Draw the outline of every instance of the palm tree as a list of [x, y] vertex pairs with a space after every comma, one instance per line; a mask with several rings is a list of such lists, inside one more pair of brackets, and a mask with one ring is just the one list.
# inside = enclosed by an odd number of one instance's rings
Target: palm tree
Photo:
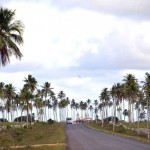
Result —
[[[44, 102], [45, 106], [45, 113], [44, 111], [45, 117], [45, 122], [47, 120], [46, 115], [46, 103], [48, 107], [48, 104], [47, 97], [50, 96], [51, 93], [53, 88], [51, 88], [51, 84], [49, 82], [45, 82], [42, 87], [42, 91], [43, 95], [45, 98]], [[49, 99], [50, 99], [50, 98], [49, 97]]]
[[86, 115], [87, 103], [82, 101], [80, 101], [80, 105], [79, 103], [81, 111], [81, 117], [83, 120], [83, 110], [84, 112], [84, 118], [88, 117]]
[[[22, 111], [25, 110], [27, 111], [27, 121], [26, 119], [27, 123], [27, 127], [28, 126], [29, 120], [29, 110], [33, 109], [32, 108], [32, 105], [30, 101], [31, 98], [32, 100], [33, 96], [31, 92], [32, 91], [26, 90], [26, 88], [23, 88], [20, 92], [20, 97], [22, 101], [22, 105], [21, 103], [22, 107]], [[31, 117], [32, 119], [32, 116]]]
[[4, 117], [4, 104], [3, 106], [4, 98], [4, 91], [5, 83], [4, 82], [0, 82], [0, 100], [1, 104], [0, 102], [1, 106], [0, 105], [1, 109], [0, 109], [2, 113], [3, 119]]
[[[33, 97], [35, 89], [37, 89], [37, 81], [33, 76], [29, 74], [28, 77], [23, 80], [25, 83], [23, 88], [25, 89], [23, 90], [29, 91], [30, 94], [31, 92], [32, 98], [34, 98], [34, 95]], [[32, 106], [32, 103], [33, 99], [31, 99], [30, 98], [31, 104], [30, 102], [31, 106]], [[31, 108], [31, 116], [32, 114], [32, 107]], [[31, 123], [32, 121], [32, 116], [31, 118]]]
[[15, 11], [10, 10], [6, 8], [0, 8], [0, 65], [4, 66], [10, 61], [9, 56], [10, 58], [11, 54], [15, 55], [17, 59], [18, 58], [21, 59], [22, 55], [18, 46], [17, 45], [18, 43], [19, 45], [23, 43], [22, 32], [23, 34], [23, 27], [24, 29], [22, 22], [18, 20], [14, 20], [15, 15]]
[[71, 115], [74, 120], [75, 120], [75, 107], [76, 103], [74, 99], [72, 99], [71, 102], [70, 107], [71, 105]]
[[115, 127], [116, 117], [116, 106], [117, 102], [116, 104], [117, 98], [116, 100], [117, 96], [116, 92], [117, 94], [116, 90], [116, 88], [117, 90], [116, 85], [113, 85], [110, 91], [110, 95], [111, 95], [113, 102], [114, 109], [113, 107], [114, 111], [113, 114], [114, 112], [113, 118], [114, 116], [113, 125], [113, 133], [115, 131]]
[[[88, 107], [89, 108], [91, 101], [90, 99], [87, 99], [87, 103]], [[89, 113], [87, 109], [87, 115], [89, 118]]]
[[66, 97], [66, 101], [67, 113], [66, 117], [68, 118], [68, 107], [70, 103], [69, 97]]
[[53, 112], [54, 120], [58, 121], [57, 112], [58, 101], [56, 97], [54, 95], [52, 98], [52, 104]]
[[35, 95], [34, 100], [34, 105], [36, 109], [37, 116], [38, 120], [44, 121], [40, 118], [44, 118], [40, 116], [40, 114], [43, 115], [43, 113], [40, 113], [41, 109], [43, 109], [44, 105], [44, 103], [42, 99], [42, 94], [41, 90], [38, 89]]
[[150, 120], [150, 116], [149, 118], [150, 114], [150, 74], [146, 72], [145, 75], [145, 81], [143, 81], [141, 82], [145, 85], [143, 85], [143, 89], [145, 93], [147, 102], [147, 124], [148, 134], [148, 138], [150, 138], [150, 125], [149, 124]]
[[59, 108], [60, 120], [60, 121], [64, 121], [65, 119], [64, 120], [64, 115], [63, 110], [66, 106], [64, 99], [65, 99], [66, 95], [63, 91], [61, 91], [58, 93], [58, 97], [60, 100], [58, 104]]
[[97, 123], [98, 117], [97, 112], [98, 114], [98, 100], [94, 100], [94, 111], [96, 123]]
[[[106, 116], [105, 116], [107, 119], [108, 115], [107, 108], [110, 98], [110, 94], [108, 90], [108, 88], [104, 88], [100, 94], [99, 99], [100, 97], [100, 101], [102, 101], [103, 105], [103, 109], [102, 113], [104, 114], [104, 106], [106, 110]], [[102, 126], [103, 128], [103, 123], [104, 115], [102, 115]]]
[[[92, 119], [93, 120], [93, 106], [91, 105], [89, 106], [90, 114], [90, 115]], [[92, 121], [92, 122], [93, 122], [93, 121]]]
[[[131, 124], [131, 120], [132, 122], [134, 118], [133, 114], [134, 116], [133, 110], [133, 106], [131, 109], [131, 104], [132, 106], [137, 98], [138, 93], [139, 89], [138, 81], [135, 77], [135, 76], [131, 74], [127, 74], [126, 77], [125, 75], [123, 81], [125, 82], [124, 85], [126, 97], [128, 100], [128, 113], [129, 121]], [[132, 121], [131, 119], [132, 116]]]
[[5, 104], [8, 114], [8, 121], [9, 119], [9, 113], [11, 113], [11, 122], [12, 120], [12, 116], [13, 118], [12, 113], [12, 104], [14, 99], [16, 95], [15, 91], [15, 87], [11, 84], [7, 84], [6, 86], [5, 84], [4, 94], [6, 99], [6, 103]]
[[37, 81], [33, 76], [29, 74], [28, 77], [23, 80], [25, 82], [24, 87], [26, 90], [30, 90], [32, 94], [34, 92], [37, 87]]
[[18, 121], [18, 111], [20, 100], [19, 94], [16, 94], [15, 98], [14, 99], [14, 107], [16, 107], [17, 119], [17, 123]]
[[79, 119], [79, 115], [78, 110], [80, 108], [79, 103], [75, 103], [76, 116], [76, 120]]

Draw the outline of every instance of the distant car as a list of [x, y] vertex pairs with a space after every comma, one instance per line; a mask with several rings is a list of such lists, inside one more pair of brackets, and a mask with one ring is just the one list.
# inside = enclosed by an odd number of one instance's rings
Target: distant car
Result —
[[66, 124], [73, 124], [72, 118], [66, 118]]

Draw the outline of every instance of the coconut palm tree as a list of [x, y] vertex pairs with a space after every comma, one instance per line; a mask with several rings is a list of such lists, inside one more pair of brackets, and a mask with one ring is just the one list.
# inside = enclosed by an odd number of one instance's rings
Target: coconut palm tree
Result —
[[43, 95], [45, 98], [44, 102], [45, 106], [45, 110], [44, 108], [45, 112], [44, 111], [45, 116], [45, 122], [47, 120], [46, 113], [46, 106], [48, 106], [48, 103], [47, 96], [50, 100], [50, 95], [52, 91], [53, 88], [51, 88], [51, 84], [49, 82], [45, 82], [42, 87], [42, 91]]
[[[21, 107], [22, 105], [22, 111], [26, 110], [27, 114], [27, 121], [26, 119], [27, 123], [27, 127], [28, 126], [29, 120], [29, 110], [33, 109], [32, 108], [32, 105], [30, 101], [33, 97], [32, 93], [30, 92], [32, 91], [26, 90], [25, 86], [22, 90], [21, 88], [20, 95], [20, 97], [22, 101]], [[32, 119], [32, 116], [31, 117]]]
[[86, 115], [87, 103], [82, 101], [80, 101], [79, 106], [80, 104], [81, 113], [81, 117], [83, 120], [83, 111], [84, 113], [84, 118], [88, 117]]
[[[103, 119], [104, 119], [104, 116], [106, 118], [108, 117], [107, 105], [108, 106], [109, 100], [110, 100], [110, 92], [108, 91], [108, 88], [104, 88], [104, 89], [103, 88], [100, 94], [99, 98], [100, 98], [100, 101], [102, 101], [102, 104], [103, 104], [103, 111], [102, 111], [102, 127], [103, 127]], [[106, 111], [106, 113], [104, 114], [104, 111]], [[105, 109], [104, 109], [105, 108]], [[106, 115], [105, 115], [106, 114]]]
[[113, 122], [113, 133], [115, 130], [115, 126], [116, 118], [115, 120], [116, 116], [116, 112], [117, 98], [117, 89], [116, 85], [113, 85], [110, 91], [110, 94], [112, 98], [113, 102], [113, 107], [114, 105], [113, 111], [114, 109], [113, 115], [114, 119]]
[[0, 11], [0, 66], [5, 66], [9, 61], [10, 63], [10, 58], [9, 58], [12, 54], [16, 56], [16, 58], [17, 58], [21, 59], [22, 55], [19, 48], [17, 44], [19, 44], [19, 45], [23, 43], [23, 36], [22, 38], [23, 28], [24, 28], [22, 22], [18, 20], [14, 20], [15, 16], [15, 11], [10, 10], [6, 8], [2, 8], [1, 6]]
[[66, 104], [67, 110], [66, 114], [67, 112], [66, 116], [68, 119], [68, 107], [70, 103], [69, 97], [66, 97]]
[[74, 120], [75, 118], [75, 107], [76, 103], [74, 98], [73, 100], [72, 98], [70, 106], [71, 108], [71, 115]]
[[143, 89], [146, 96], [147, 104], [147, 124], [148, 134], [148, 138], [150, 138], [150, 124], [149, 126], [150, 122], [149, 124], [150, 120], [150, 75], [147, 71], [145, 74], [145, 81], [142, 81], [143, 85]]
[[94, 107], [95, 119], [97, 123], [97, 119], [98, 107], [97, 109], [98, 105], [98, 100], [94, 100]]
[[[31, 100], [30, 98], [31, 104], [30, 102], [31, 105], [32, 106], [34, 96], [33, 97], [34, 93], [34, 92], [37, 88], [37, 81], [33, 76], [29, 74], [28, 77], [23, 80], [25, 83], [23, 88], [25, 89], [23, 90], [29, 91], [30, 94], [31, 92], [32, 98]], [[32, 108], [31, 106], [31, 115], [32, 115]], [[31, 123], [32, 121], [32, 117], [31, 118]]]
[[[139, 86], [138, 81], [135, 77], [135, 76], [131, 74], [127, 74], [126, 77], [125, 75], [123, 81], [125, 82], [124, 85], [126, 97], [128, 101], [128, 115], [129, 121], [131, 124], [131, 120], [133, 123], [134, 116], [132, 115], [134, 115], [133, 111], [133, 107], [130, 106], [135, 104], [134, 103], [137, 98], [138, 93], [139, 89]], [[131, 119], [132, 116], [132, 120]]]
[[24, 81], [25, 82], [24, 87], [25, 89], [31, 91], [31, 93], [33, 93], [37, 87], [37, 81], [33, 76], [29, 74], [27, 78], [24, 78], [23, 82]]
[[65, 111], [63, 111], [66, 106], [66, 104], [65, 100], [66, 94], [62, 91], [61, 90], [58, 94], [58, 99], [60, 99], [59, 104], [58, 102], [59, 109], [60, 121], [65, 121], [64, 112]]
[[[89, 107], [90, 112], [90, 116], [92, 119], [93, 120], [93, 106], [91, 104]], [[94, 121], [92, 121], [92, 122], [93, 122]]]
[[[88, 106], [88, 108], [89, 108], [91, 101], [90, 99], [86, 99], [88, 100], [86, 101]], [[87, 110], [87, 115], [89, 118], [89, 112], [88, 111], [90, 110]]]
[[1, 109], [0, 110], [1, 110], [3, 118], [4, 118], [4, 103], [3, 105], [4, 101], [4, 91], [5, 83], [4, 82], [0, 82], [0, 103], [1, 107], [0, 105]]
[[41, 109], [43, 110], [44, 104], [42, 97], [42, 93], [40, 89], [37, 89], [37, 91], [34, 98], [34, 105], [36, 109], [37, 116], [38, 120], [44, 121], [40, 118], [43, 118], [43, 116], [42, 117], [39, 115], [44, 115], [42, 114], [44, 113], [40, 113]]
[[54, 95], [52, 98], [52, 104], [53, 112], [54, 120], [57, 121], [58, 121], [57, 113], [58, 101], [56, 97]]
[[6, 99], [5, 107], [6, 107], [8, 114], [8, 121], [9, 119], [9, 112], [11, 115], [11, 122], [12, 120], [12, 116], [13, 118], [12, 113], [12, 104], [14, 99], [16, 95], [15, 91], [15, 87], [11, 84], [6, 84], [4, 90], [4, 95]]

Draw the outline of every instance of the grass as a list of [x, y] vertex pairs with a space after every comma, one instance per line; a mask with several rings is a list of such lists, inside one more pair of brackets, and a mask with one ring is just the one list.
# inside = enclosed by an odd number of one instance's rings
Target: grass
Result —
[[22, 123], [18, 122], [0, 122], [0, 126], [4, 126], [17, 125], [22, 125], [26, 123], [24, 122], [20, 122]]
[[[138, 123], [137, 122], [133, 123], [129, 123], [125, 122], [123, 124], [129, 128], [138, 128]], [[145, 122], [139, 122], [139, 128], [147, 128], [147, 123]]]
[[[0, 146], [4, 147], [8, 147], [18, 145], [29, 145], [29, 148], [32, 149], [41, 149], [41, 148], [42, 147], [35, 148], [31, 148], [30, 145], [43, 144], [63, 143], [67, 142], [66, 141], [66, 137], [65, 133], [64, 124], [62, 123], [56, 123], [52, 124], [44, 123], [34, 123], [36, 124], [28, 128], [23, 128], [13, 129], [9, 128], [7, 131], [3, 132], [0, 133]], [[55, 146], [57, 147], [52, 147], [49, 149], [54, 150], [61, 150], [61, 149], [63, 150], [65, 146]], [[48, 149], [48, 147], [44, 146], [42, 149]]]
[[17, 149], [18, 150], [65, 150], [66, 149], [65, 146], [61, 147], [63, 146], [59, 147], [61, 146], [50, 147], [46, 146], [48, 147], [45, 146], [43, 147], [34, 148], [30, 147]]
[[129, 130], [130, 129], [126, 129], [122, 126], [124, 125], [118, 126], [115, 127], [115, 132], [113, 132], [113, 126], [111, 125], [107, 125], [109, 124], [105, 125], [102, 129], [101, 124], [98, 124], [94, 123], [92, 124], [88, 124], [87, 126], [93, 129], [94, 129], [108, 133], [113, 134], [120, 135], [124, 137], [130, 138], [144, 142], [150, 143], [150, 139], [147, 139], [147, 135], [142, 133], [140, 133], [138, 134], [137, 132]]

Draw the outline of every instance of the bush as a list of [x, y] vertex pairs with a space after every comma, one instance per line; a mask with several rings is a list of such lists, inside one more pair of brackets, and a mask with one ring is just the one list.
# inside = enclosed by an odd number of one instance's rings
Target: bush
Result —
[[47, 122], [50, 124], [56, 123], [55, 122], [55, 121], [51, 119], [50, 118]]

